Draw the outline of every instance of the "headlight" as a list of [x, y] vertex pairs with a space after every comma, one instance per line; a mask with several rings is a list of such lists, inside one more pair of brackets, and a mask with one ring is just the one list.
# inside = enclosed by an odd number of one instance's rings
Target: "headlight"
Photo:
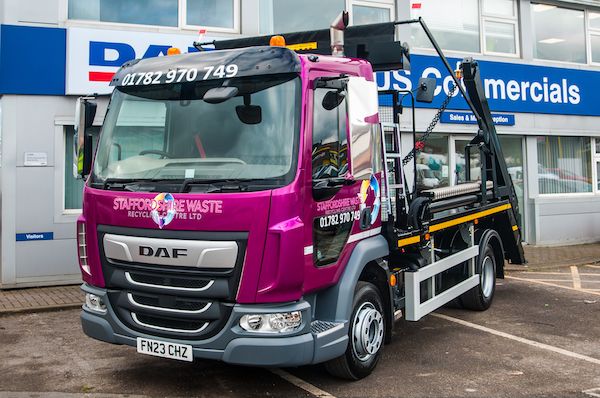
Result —
[[302, 315], [300, 311], [292, 311], [294, 312], [267, 314], [258, 314], [244, 315], [240, 320], [240, 326], [245, 330], [250, 332], [269, 333], [278, 333], [291, 332], [296, 330], [302, 325]]
[[94, 294], [88, 293], [86, 293], [85, 298], [87, 307], [91, 309], [92, 310], [104, 313], [107, 311], [106, 306], [103, 301], [100, 297]]

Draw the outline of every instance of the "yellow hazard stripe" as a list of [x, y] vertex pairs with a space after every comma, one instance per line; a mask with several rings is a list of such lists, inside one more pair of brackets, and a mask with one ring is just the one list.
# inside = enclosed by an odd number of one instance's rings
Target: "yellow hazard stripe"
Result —
[[408, 245], [421, 242], [420, 241], [420, 236], [416, 236], [412, 237], [399, 240], [398, 243], [398, 247], [402, 247]]
[[317, 42], [310, 42], [308, 43], [302, 43], [291, 45], [287, 45], [286, 47], [291, 49], [295, 51], [317, 49]]
[[493, 208], [473, 214], [466, 216], [453, 220], [430, 226], [429, 231], [433, 232], [448, 228], [454, 226], [483, 217], [510, 209], [512, 204], [506, 204]]

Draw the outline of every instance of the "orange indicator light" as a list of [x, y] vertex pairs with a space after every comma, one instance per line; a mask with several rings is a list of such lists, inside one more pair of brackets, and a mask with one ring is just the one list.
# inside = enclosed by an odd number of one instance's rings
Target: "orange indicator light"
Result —
[[174, 55], [181, 54], [181, 51], [178, 49], [180, 48], [172, 47], [167, 50], [167, 55]]

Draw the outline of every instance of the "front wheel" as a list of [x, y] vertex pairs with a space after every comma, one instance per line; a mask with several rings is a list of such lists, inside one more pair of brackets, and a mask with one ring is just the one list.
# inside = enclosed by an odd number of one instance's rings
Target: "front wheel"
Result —
[[385, 335], [385, 329], [384, 308], [379, 290], [371, 283], [359, 281], [355, 289], [352, 314], [349, 327], [349, 343], [345, 354], [324, 364], [329, 373], [335, 376], [348, 379], [359, 380], [369, 375], [374, 369], [380, 357], [381, 350]]

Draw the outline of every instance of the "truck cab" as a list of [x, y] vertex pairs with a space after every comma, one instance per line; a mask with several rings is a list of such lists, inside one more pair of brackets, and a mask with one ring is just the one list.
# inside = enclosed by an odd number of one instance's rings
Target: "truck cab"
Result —
[[[415, 188], [410, 192], [402, 169], [411, 159], [387, 153], [378, 107], [378, 91], [370, 55], [381, 69], [391, 67], [385, 46], [359, 44], [347, 48], [357, 56], [348, 57], [309, 53], [319, 44], [322, 31], [310, 42], [290, 47], [310, 49], [307, 54], [282, 46], [251, 45], [126, 62], [111, 80], [114, 89], [92, 164], [85, 127], [88, 107], [84, 100], [76, 143], [84, 144], [75, 166], [81, 174], [88, 174], [83, 197], [83, 213], [77, 222], [79, 255], [86, 301], [81, 316], [83, 331], [90, 337], [110, 343], [136, 346], [139, 353], [187, 361], [203, 358], [250, 366], [297, 366], [324, 362], [332, 374], [354, 380], [369, 375], [377, 365], [383, 344], [391, 342], [393, 322], [402, 317], [414, 321], [457, 297], [469, 308], [484, 310], [492, 303], [496, 276], [502, 276], [504, 257], [523, 262], [514, 190], [492, 126], [484, 123], [490, 110], [479, 98], [475, 109], [482, 128], [470, 146], [482, 150], [481, 181], [447, 189], [434, 186]], [[407, 51], [401, 50], [395, 67], [408, 66]], [[477, 72], [475, 63], [464, 60], [470, 72]], [[478, 87], [476, 81], [470, 92], [475, 99]], [[400, 147], [396, 122], [395, 127], [396, 149]], [[392, 39], [392, 49], [405, 49]], [[364, 33], [363, 27], [357, 27], [356, 38]]]

